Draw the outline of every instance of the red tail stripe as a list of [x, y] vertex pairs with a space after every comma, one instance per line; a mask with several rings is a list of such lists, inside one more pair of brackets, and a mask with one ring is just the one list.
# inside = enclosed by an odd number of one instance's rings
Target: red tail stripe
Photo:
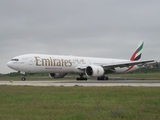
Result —
[[137, 49], [133, 54], [131, 58], [129, 59], [132, 61], [134, 61], [136, 55], [138, 51]]
[[131, 66], [124, 72], [127, 72], [133, 68], [135, 66]]

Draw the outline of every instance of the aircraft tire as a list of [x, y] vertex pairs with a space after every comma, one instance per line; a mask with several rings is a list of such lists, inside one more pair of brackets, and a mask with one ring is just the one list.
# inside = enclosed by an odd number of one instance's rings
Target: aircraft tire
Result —
[[105, 80], [109, 80], [109, 78], [107, 77], [105, 77]]
[[87, 81], [87, 78], [85, 78], [81, 77], [83, 78], [78, 78], [75, 80], [80, 81]]
[[105, 80], [108, 80], [108, 77], [103, 76], [101, 77], [97, 77], [97, 78], [98, 81], [103, 80], [101, 81]]
[[21, 80], [24, 81], [27, 79], [24, 77], [22, 77]]

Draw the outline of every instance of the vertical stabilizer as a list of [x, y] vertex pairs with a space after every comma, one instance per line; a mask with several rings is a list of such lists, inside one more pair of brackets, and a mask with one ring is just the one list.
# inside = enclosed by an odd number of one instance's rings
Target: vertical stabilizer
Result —
[[144, 43], [145, 42], [141, 41], [140, 42], [137, 48], [133, 54], [130, 59], [131, 61], [135, 61], [140, 59], [142, 54], [142, 51]]

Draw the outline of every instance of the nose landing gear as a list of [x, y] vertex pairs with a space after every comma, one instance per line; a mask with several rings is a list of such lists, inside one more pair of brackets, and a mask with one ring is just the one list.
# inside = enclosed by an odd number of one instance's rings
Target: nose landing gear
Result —
[[24, 77], [22, 77], [21, 80], [24, 81], [27, 79]]
[[19, 71], [19, 72], [22, 76], [21, 80], [24, 81], [26, 80], [25, 76], [25, 72]]

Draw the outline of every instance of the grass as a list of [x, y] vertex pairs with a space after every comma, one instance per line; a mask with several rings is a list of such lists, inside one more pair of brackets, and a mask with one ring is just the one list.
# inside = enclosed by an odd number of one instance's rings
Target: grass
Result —
[[160, 87], [77, 87], [79, 86], [71, 87], [42, 87], [20, 86], [0, 86], [0, 119], [11, 120], [9, 119], [16, 120], [59, 120], [83, 120], [81, 119], [90, 120], [102, 120], [106, 119], [113, 120], [121, 120], [119, 119], [128, 120], [128, 119], [133, 120], [160, 119]]

